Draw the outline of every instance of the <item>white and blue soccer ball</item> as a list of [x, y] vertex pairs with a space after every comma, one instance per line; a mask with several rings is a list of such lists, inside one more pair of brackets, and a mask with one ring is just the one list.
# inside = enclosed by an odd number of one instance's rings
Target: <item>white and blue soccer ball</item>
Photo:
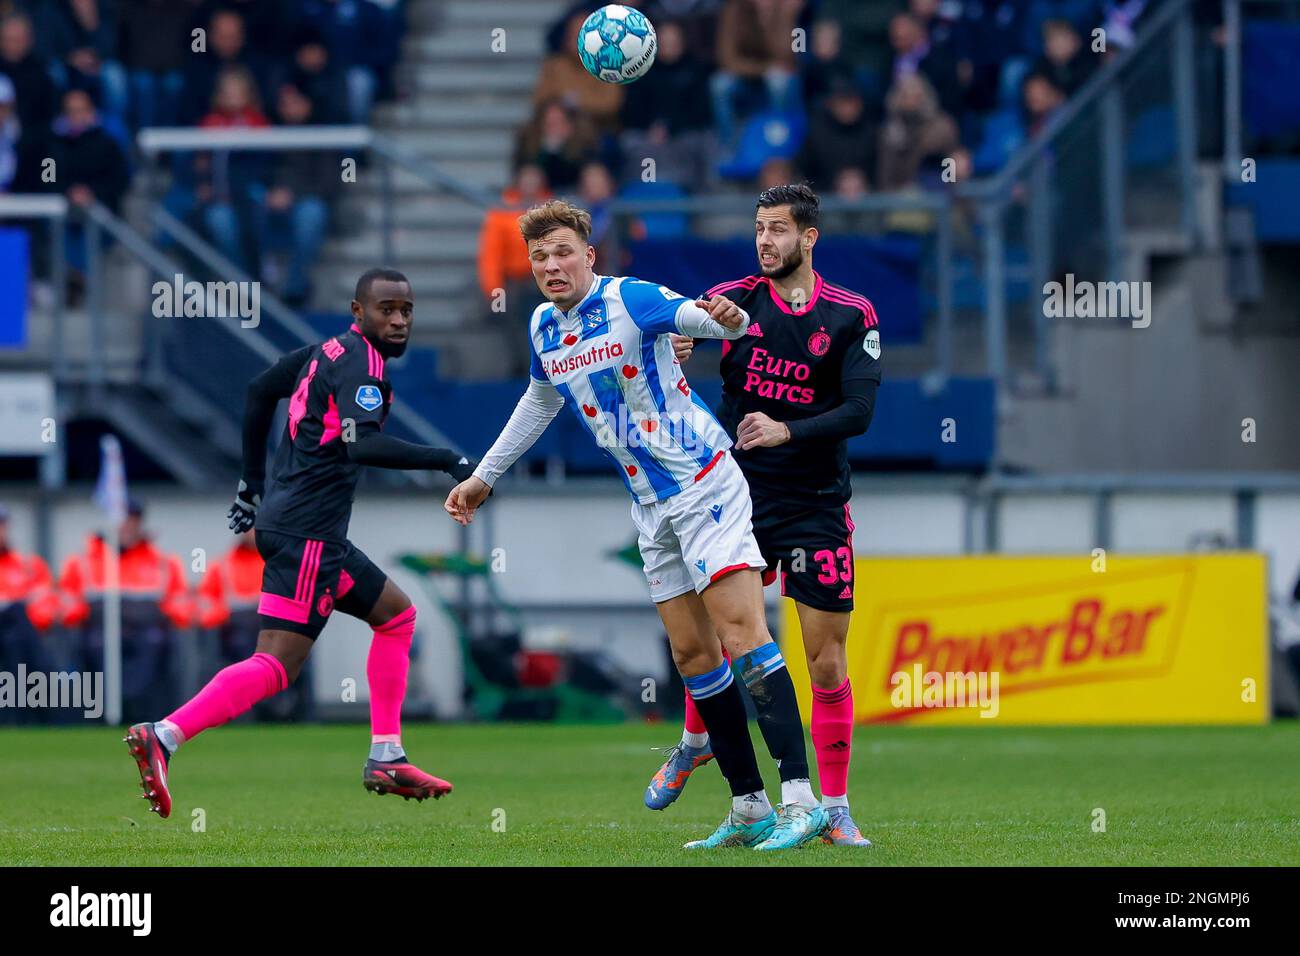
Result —
[[657, 49], [657, 41], [654, 28], [646, 16], [634, 8], [620, 4], [609, 4], [592, 13], [584, 22], [578, 35], [578, 53], [583, 66], [591, 74], [604, 82], [622, 84], [631, 83], [645, 74], [654, 62]]

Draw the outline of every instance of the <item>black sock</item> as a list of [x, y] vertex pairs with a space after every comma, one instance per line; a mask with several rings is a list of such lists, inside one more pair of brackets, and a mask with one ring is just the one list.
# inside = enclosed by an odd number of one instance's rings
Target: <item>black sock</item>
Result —
[[697, 709], [707, 728], [712, 749], [721, 771], [728, 782], [734, 797], [764, 790], [748, 727], [748, 721], [738, 684], [731, 677], [729, 666], [725, 662], [720, 668], [708, 675], [685, 678], [688, 688], [695, 686], [701, 690], [711, 684], [715, 687], [722, 680], [726, 681], [725, 688], [703, 697], [693, 697]]
[[803, 729], [794, 686], [777, 645], [772, 641], [739, 658], [740, 672], [754, 702], [760, 729], [771, 755], [777, 762], [781, 781], [806, 779], [810, 776]]

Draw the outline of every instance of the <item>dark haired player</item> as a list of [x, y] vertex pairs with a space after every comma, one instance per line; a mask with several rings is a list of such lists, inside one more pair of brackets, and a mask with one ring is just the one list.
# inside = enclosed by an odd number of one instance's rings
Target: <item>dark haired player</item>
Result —
[[[847, 784], [854, 710], [846, 660], [846, 642], [853, 601], [853, 563], [850, 473], [845, 441], [868, 430], [881, 377], [878, 321], [871, 303], [862, 296], [826, 282], [813, 270], [812, 253], [818, 237], [819, 197], [805, 184], [766, 189], [757, 200], [756, 239], [759, 274], [714, 286], [706, 295], [727, 295], [752, 317], [745, 336], [723, 344], [720, 422], [736, 438], [735, 457], [751, 488], [754, 533], [768, 565], [767, 584], [780, 564], [782, 594], [795, 600], [813, 687], [811, 727], [825, 807], [831, 819], [824, 840], [837, 845], [870, 846], [848, 813]], [[712, 751], [705, 726], [688, 695], [685, 733], [647, 789], [646, 805], [661, 810], [677, 798], [691, 771], [711, 759]], [[688, 359], [694, 340], [682, 336], [674, 341], [679, 361]]]
[[[450, 793], [452, 785], [409, 764], [401, 744], [400, 718], [417, 612], [408, 597], [346, 537], [361, 466], [446, 471], [459, 481], [471, 474], [475, 464], [452, 450], [409, 443], [381, 433], [393, 397], [384, 362], [405, 353], [412, 323], [413, 301], [408, 279], [394, 270], [374, 269], [359, 277], [351, 307], [354, 322], [348, 332], [289, 354], [249, 384], [243, 425], [244, 471], [229, 517], [231, 530], [241, 534], [256, 525], [256, 544], [265, 562], [259, 610], [261, 629], [254, 655], [221, 671], [193, 698], [163, 720], [131, 726], [126, 741], [137, 764], [151, 809], [167, 818], [172, 808], [166, 770], [178, 746], [206, 729], [226, 723], [288, 686], [296, 677], [334, 609], [368, 622], [375, 631], [367, 660], [373, 744], [362, 775], [365, 789], [421, 800]], [[278, 450], [270, 484], [263, 498], [267, 438], [279, 400], [289, 398], [287, 430]]]

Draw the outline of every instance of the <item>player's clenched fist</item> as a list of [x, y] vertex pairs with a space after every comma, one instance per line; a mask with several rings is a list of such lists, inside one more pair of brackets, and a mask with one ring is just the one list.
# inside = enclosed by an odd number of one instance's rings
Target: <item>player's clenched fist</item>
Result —
[[467, 526], [472, 520], [474, 512], [490, 494], [492, 488], [479, 478], [471, 476], [454, 487], [447, 497], [444, 507], [449, 516], [463, 526]]
[[744, 313], [735, 302], [723, 295], [715, 295], [711, 300], [699, 299], [694, 304], [709, 312], [711, 318], [728, 329], [738, 329], [744, 323]]
[[750, 412], [743, 417], [737, 430], [737, 445], [742, 450], [758, 447], [771, 447], [783, 444], [791, 439], [790, 430], [785, 423], [775, 421], [762, 412]]
[[693, 352], [695, 342], [692, 337], [679, 335], [674, 334], [670, 336], [676, 361], [683, 363], [687, 361]]

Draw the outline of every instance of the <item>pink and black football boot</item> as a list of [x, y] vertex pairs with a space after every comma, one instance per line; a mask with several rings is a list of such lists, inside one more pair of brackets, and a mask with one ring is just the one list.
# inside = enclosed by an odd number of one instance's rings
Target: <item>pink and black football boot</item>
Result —
[[363, 773], [363, 784], [366, 789], [379, 795], [391, 793], [401, 795], [404, 799], [422, 801], [430, 797], [437, 799], [451, 792], [453, 788], [451, 783], [426, 773], [408, 762], [405, 758], [392, 761], [367, 760]]
[[151, 811], [158, 813], [161, 818], [166, 818], [171, 814], [172, 802], [167, 781], [167, 775], [170, 753], [158, 737], [152, 723], [141, 723], [130, 727], [124, 740], [128, 745], [128, 749], [138, 768], [144, 793], [142, 797], [149, 800]]

